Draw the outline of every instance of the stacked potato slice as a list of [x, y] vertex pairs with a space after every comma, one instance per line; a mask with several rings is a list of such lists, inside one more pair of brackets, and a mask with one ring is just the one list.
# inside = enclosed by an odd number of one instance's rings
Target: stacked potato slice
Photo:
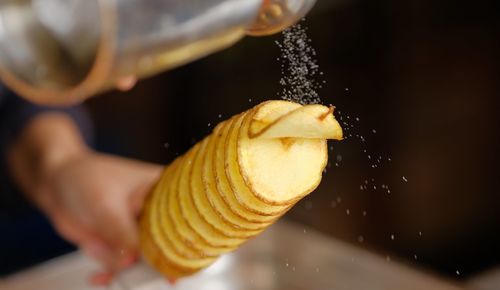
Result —
[[209, 266], [220, 255], [232, 251], [250, 238], [258, 234], [274, 222], [302, 198], [314, 190], [319, 185], [328, 157], [326, 139], [342, 139], [342, 129], [333, 116], [333, 109], [319, 105], [302, 105], [284, 101], [269, 101], [219, 124], [210, 135], [168, 166], [159, 182], [147, 200], [141, 219], [141, 248], [146, 259], [160, 272], [173, 279], [189, 275]]

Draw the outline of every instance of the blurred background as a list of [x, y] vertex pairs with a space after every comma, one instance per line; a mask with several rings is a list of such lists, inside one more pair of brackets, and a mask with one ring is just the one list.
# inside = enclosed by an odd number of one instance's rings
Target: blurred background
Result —
[[[404, 1], [320, 0], [303, 25], [307, 26], [326, 84], [320, 93], [325, 104], [335, 104], [338, 114], [350, 129], [344, 142], [335, 142], [330, 164], [321, 187], [292, 211], [286, 218], [315, 228], [329, 235], [372, 250], [391, 258], [401, 259], [454, 278], [463, 279], [500, 263], [500, 178], [499, 174], [500, 122], [495, 121], [500, 109], [500, 4], [495, 1], [408, 0]], [[98, 145], [101, 150], [159, 163], [167, 164], [212, 130], [213, 125], [264, 100], [278, 98], [280, 87], [279, 49], [274, 42], [283, 37], [279, 35], [274, 37], [245, 39], [232, 48], [186, 66], [142, 82], [129, 93], [112, 93], [91, 100], [86, 104], [95, 121]]]

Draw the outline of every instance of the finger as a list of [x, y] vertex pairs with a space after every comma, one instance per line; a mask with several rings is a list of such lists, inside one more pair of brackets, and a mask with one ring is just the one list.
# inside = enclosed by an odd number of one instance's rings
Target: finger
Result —
[[122, 78], [118, 80], [116, 84], [116, 88], [121, 91], [128, 91], [132, 89], [136, 84], [137, 83], [137, 79], [135, 76], [131, 75]]
[[95, 286], [109, 286], [112, 281], [114, 277], [114, 274], [111, 272], [103, 272], [101, 273], [97, 273], [91, 276], [90, 281], [91, 284]]
[[109, 201], [104, 201], [100, 208], [96, 214], [94, 228], [96, 232], [100, 237], [113, 251], [115, 257], [118, 262], [126, 256], [136, 251], [138, 247], [138, 233], [137, 224], [133, 215], [126, 205], [126, 200], [111, 200]]
[[104, 241], [100, 239], [98, 235], [92, 232], [85, 227], [73, 221], [65, 215], [58, 211], [55, 211], [50, 215], [54, 222], [54, 225], [61, 236], [76, 245], [88, 256], [96, 260], [109, 270], [115, 270], [119, 268], [119, 260], [117, 260], [113, 251]]
[[120, 265], [121, 268], [124, 269], [128, 268], [137, 263], [138, 261], [138, 255], [134, 253], [132, 254], [130, 254], [122, 259]]
[[52, 210], [48, 215], [51, 221], [57, 232], [65, 239], [77, 245], [81, 245], [87, 240], [92, 240], [97, 237], [88, 229], [84, 226], [72, 220], [70, 217], [59, 210]]
[[114, 251], [110, 248], [103, 242], [98, 240], [93, 240], [87, 241], [81, 246], [82, 251], [88, 256], [100, 262], [108, 271], [113, 272], [118, 271], [120, 267], [119, 262], [115, 257]]
[[143, 175], [140, 176], [141, 184], [138, 188], [130, 197], [130, 208], [136, 217], [140, 214], [144, 205], [144, 202], [148, 194], [152, 190], [156, 183], [160, 178], [162, 172], [163, 172], [164, 168], [163, 166], [155, 165], [151, 165], [147, 164], [147, 170], [142, 171]]

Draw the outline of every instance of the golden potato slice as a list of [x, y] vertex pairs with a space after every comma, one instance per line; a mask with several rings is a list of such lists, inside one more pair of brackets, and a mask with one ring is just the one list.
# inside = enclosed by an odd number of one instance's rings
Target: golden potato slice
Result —
[[[151, 211], [153, 196], [157, 192], [156, 185], [152, 192], [147, 197], [144, 204], [139, 221], [140, 225], [139, 241], [141, 251], [146, 260], [160, 272], [168, 277], [172, 277], [172, 278], [185, 276], [191, 274], [184, 271], [171, 264], [169, 260], [164, 256], [162, 252], [154, 242], [150, 233], [151, 229], [148, 221], [151, 215]], [[165, 170], [161, 180], [166, 176]]]
[[262, 103], [253, 108], [254, 112], [254, 115], [248, 131], [250, 137], [254, 138], [253, 137], [261, 132], [278, 118], [303, 106], [299, 104], [286, 101], [278, 100], [273, 100]]
[[[249, 138], [297, 138], [320, 139], [342, 139], [342, 129], [339, 124], [335, 119], [333, 114], [334, 108], [332, 107], [329, 108], [321, 105], [307, 105], [291, 111], [283, 115], [276, 113], [273, 120], [272, 114], [266, 115], [267, 121], [257, 120], [254, 117], [250, 125], [249, 134]], [[252, 125], [254, 123], [258, 124], [258, 126]], [[261, 130], [256, 130], [257, 126]]]
[[[270, 106], [276, 107], [277, 103], [267, 102], [255, 109], [255, 113], [247, 118], [242, 126], [238, 140], [238, 160], [240, 172], [245, 182], [254, 194], [242, 195], [246, 202], [257, 205], [262, 204], [289, 205], [313, 191], [320, 183], [323, 171], [327, 163], [328, 154], [326, 138], [330, 137], [329, 133], [324, 136], [319, 135], [312, 138], [285, 137], [281, 138], [249, 138], [248, 131], [254, 116], [263, 108]], [[281, 131], [286, 130], [278, 123], [283, 122], [289, 125], [297, 124], [301, 122], [310, 124], [310, 130], [316, 133], [321, 132], [314, 127], [323, 127], [323, 120], [330, 119], [325, 112], [320, 119], [318, 116], [305, 113], [291, 114], [287, 118], [279, 119], [284, 114], [274, 107], [273, 113], [277, 115], [277, 121], [272, 123], [272, 126], [281, 126]], [[293, 127], [287, 130], [293, 132]], [[284, 111], [290, 112], [287, 107]], [[331, 114], [329, 108], [325, 109]], [[334, 119], [334, 124], [339, 125]], [[315, 109], [318, 105], [313, 105]], [[304, 112], [308, 111], [301, 108]]]
[[188, 259], [178, 254], [175, 250], [170, 240], [161, 227], [159, 221], [161, 219], [161, 215], [157, 211], [158, 198], [160, 195], [165, 193], [162, 185], [166, 182], [168, 182], [170, 176], [168, 175], [170, 167], [167, 171], [166, 178], [162, 180], [152, 194], [151, 206], [148, 211], [149, 234], [152, 239], [152, 241], [158, 248], [167, 261], [166, 264], [169, 264], [179, 270], [188, 272], [192, 271], [196, 271], [209, 265], [216, 259], [214, 258]]
[[[194, 231], [184, 218], [181, 211], [178, 198], [179, 191], [184, 190], [189, 187], [188, 163], [192, 161], [192, 156], [199, 145], [196, 145], [184, 155], [184, 160], [180, 168], [180, 174], [177, 182], [171, 184], [172, 188], [172, 192], [169, 196], [169, 203], [168, 201], [169, 208], [168, 212], [173, 223], [175, 231], [178, 233], [184, 243], [197, 250], [209, 257], [220, 255], [221, 249], [212, 246], [205, 241], [199, 234]], [[191, 161], [188, 160], [189, 157]]]
[[186, 170], [188, 174], [183, 177], [187, 180], [181, 180], [180, 189], [178, 193], [178, 199], [180, 206], [181, 212], [184, 218], [194, 231], [201, 237], [211, 246], [219, 248], [221, 254], [230, 251], [242, 243], [244, 239], [231, 238], [224, 235], [203, 219], [201, 213], [197, 211], [192, 198], [192, 192], [193, 188], [192, 184], [194, 175], [200, 175], [200, 172], [194, 173], [195, 164], [198, 159], [198, 163], [201, 159], [200, 153], [205, 146], [207, 139], [202, 140], [204, 141], [198, 142], [199, 146], [196, 146], [192, 155], [188, 156]]
[[170, 175], [168, 179], [164, 177], [162, 178], [163, 182], [159, 186], [159, 192], [161, 193], [159, 197], [155, 202], [155, 206], [157, 206], [159, 215], [158, 217], [161, 229], [173, 245], [174, 250], [180, 255], [187, 258], [192, 259], [202, 258], [207, 256], [204, 252], [199, 249], [199, 247], [194, 247], [182, 239], [171, 219], [169, 211], [169, 199], [170, 195], [175, 193], [172, 191], [177, 187], [173, 187], [173, 183], [177, 183], [180, 175], [181, 164], [185, 158], [180, 157], [175, 160], [173, 164], [169, 166]]
[[[149, 232], [150, 226], [148, 222], [148, 218], [142, 218], [140, 221], [140, 226], [142, 230], [140, 236], [140, 245], [142, 253], [146, 260], [161, 273], [169, 278], [174, 279], [190, 275], [200, 270], [201, 269], [192, 269], [188, 270], [179, 268], [172, 263], [163, 253], [154, 242]], [[145, 215], [149, 215], [149, 211], [145, 210]]]
[[[226, 151], [225, 162], [226, 172], [231, 186], [239, 203], [249, 210], [263, 214], [271, 215], [278, 217], [284, 214], [293, 204], [292, 202], [286, 205], [276, 205], [272, 203], [266, 203], [256, 197], [255, 194], [245, 181], [241, 173], [238, 160], [238, 140], [242, 134], [241, 133], [242, 130], [247, 131], [249, 126], [245, 127], [245, 120], [249, 120], [255, 111], [251, 111], [235, 121], [229, 133], [229, 137], [226, 141], [225, 147]], [[270, 162], [272, 162], [272, 156], [268, 156]]]
[[[223, 194], [219, 192], [217, 182], [221, 182], [220, 178], [216, 178], [214, 161], [215, 151], [219, 148], [216, 148], [217, 140], [221, 138], [223, 126], [218, 125], [212, 134], [208, 144], [207, 151], [204, 162], [202, 176], [207, 199], [210, 204], [222, 220], [236, 228], [239, 228], [243, 230], [251, 230], [255, 231], [260, 230], [268, 226], [269, 222], [255, 222], [249, 221], [249, 218], [245, 218], [242, 215], [235, 212], [236, 207], [230, 208], [222, 196]], [[227, 121], [221, 124], [225, 125]], [[226, 195], [231, 194], [226, 192]]]
[[[245, 230], [239, 227], [235, 227], [221, 218], [221, 217], [214, 209], [209, 202], [207, 196], [202, 177], [203, 163], [207, 154], [210, 154], [208, 150], [208, 144], [213, 141], [213, 137], [209, 136], [202, 142], [201, 147], [195, 158], [191, 174], [191, 195], [195, 209], [201, 216], [205, 222], [218, 232], [222, 234], [225, 238], [232, 238], [247, 239], [261, 232], [258, 230]], [[212, 183], [216, 182], [214, 179]], [[217, 191], [216, 194], [220, 194]], [[245, 240], [241, 240], [242, 243]]]
[[238, 116], [238, 118], [231, 119], [230, 122], [224, 123], [221, 127], [221, 136], [217, 135], [217, 138], [215, 146], [215, 153], [213, 157], [213, 161], [215, 168], [214, 172], [215, 172], [217, 183], [217, 190], [234, 213], [242, 218], [251, 222], [266, 223], [268, 224], [276, 220], [277, 217], [272, 215], [262, 215], [251, 211], [237, 200], [236, 194], [228, 179], [225, 161], [226, 150], [225, 145], [228, 138], [229, 130], [236, 120], [237, 120], [243, 116]]

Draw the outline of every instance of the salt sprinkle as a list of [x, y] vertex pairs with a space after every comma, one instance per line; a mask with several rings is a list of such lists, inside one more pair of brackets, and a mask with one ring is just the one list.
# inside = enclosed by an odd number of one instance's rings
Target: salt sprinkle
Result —
[[326, 81], [321, 81], [317, 79], [319, 75], [323, 75], [319, 70], [319, 66], [315, 57], [316, 53], [315, 49], [311, 46], [311, 40], [307, 34], [307, 29], [300, 24], [295, 25], [282, 32], [283, 37], [282, 41], [277, 41], [276, 44], [280, 48], [281, 54], [279, 61], [281, 61], [282, 75], [280, 82], [282, 89], [280, 97], [285, 100], [294, 101], [303, 104], [316, 104], [322, 102], [317, 91], [322, 88], [321, 83], [326, 83]]

